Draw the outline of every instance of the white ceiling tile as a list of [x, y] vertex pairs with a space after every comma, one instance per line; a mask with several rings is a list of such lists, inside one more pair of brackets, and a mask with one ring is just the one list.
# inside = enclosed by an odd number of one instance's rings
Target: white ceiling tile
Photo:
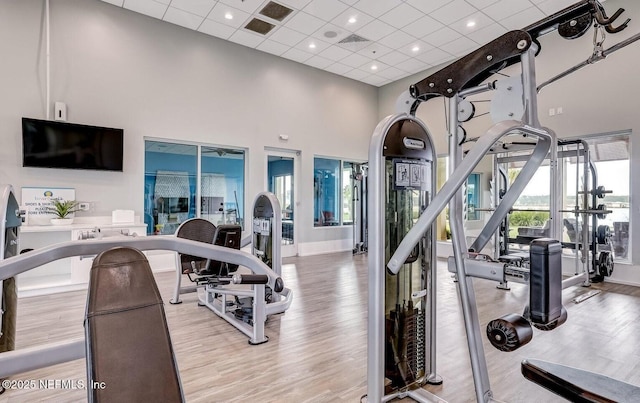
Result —
[[204, 20], [204, 17], [198, 16], [182, 10], [170, 7], [165, 14], [163, 20], [178, 25], [194, 30], [198, 28]]
[[454, 59], [454, 56], [438, 48], [435, 48], [416, 57], [416, 58], [432, 65], [435, 65]]
[[313, 57], [313, 55], [309, 53], [296, 49], [293, 49], [293, 48], [282, 54], [282, 57], [302, 63], [307, 60], [311, 57]]
[[309, 35], [315, 32], [321, 27], [326, 24], [326, 22], [318, 18], [306, 13], [302, 12], [298, 12], [286, 23], [286, 27], [295, 30], [304, 34]]
[[124, 2], [124, 0], [101, 0], [107, 3], [109, 3], [115, 5], [119, 7], [122, 7]]
[[466, 37], [461, 37], [451, 42], [447, 43], [445, 48], [447, 52], [455, 56], [463, 56], [469, 53], [479, 47], [477, 43], [470, 39]]
[[438, 47], [461, 37], [459, 33], [447, 27], [443, 27], [437, 31], [428, 35], [422, 38], [423, 40], [431, 44], [436, 47]]
[[286, 26], [282, 26], [277, 28], [270, 36], [270, 39], [289, 46], [294, 46], [298, 43], [306, 38], [303, 34], [288, 28]]
[[377, 60], [372, 60], [359, 67], [362, 70], [368, 72], [372, 74], [378, 74], [383, 71], [390, 67], [390, 66]]
[[290, 47], [274, 41], [269, 39], [267, 39], [257, 46], [256, 49], [269, 53], [279, 56], [286, 52]]
[[305, 7], [303, 11], [309, 14], [321, 19], [325, 21], [330, 21], [340, 14], [345, 11], [348, 7], [347, 5], [337, 0], [314, 0]]
[[413, 22], [423, 16], [421, 12], [414, 8], [406, 4], [401, 4], [379, 17], [379, 19], [396, 28], [401, 28]]
[[322, 57], [317, 55], [316, 55], [304, 61], [304, 64], [306, 64], [319, 69], [323, 69], [334, 63], [333, 61]]
[[[222, 24], [237, 28], [243, 27], [251, 15], [239, 9], [237, 9], [223, 3], [216, 4], [207, 17], [208, 20], [212, 20]], [[228, 19], [225, 17], [228, 12], [233, 17], [232, 19]]]
[[486, 44], [507, 32], [508, 30], [500, 24], [495, 23], [486, 27], [473, 32], [467, 35], [469, 38], [482, 45]]
[[157, 2], [152, 0], [125, 0], [123, 7], [130, 10], [156, 18], [161, 19], [164, 15], [167, 10], [168, 6]]
[[331, 44], [315, 38], [305, 38], [294, 47], [296, 48], [316, 55], [331, 46]]
[[409, 59], [410, 57], [402, 53], [395, 51], [393, 51], [381, 57], [379, 57], [379, 60], [388, 65], [393, 66], [394, 66]]
[[369, 40], [376, 41], [390, 34], [394, 31], [394, 28], [387, 24], [383, 22], [377, 20], [373, 20], [368, 24], [356, 31], [357, 34]]
[[536, 7], [530, 7], [530, 8], [506, 18], [501, 21], [501, 25], [509, 29], [515, 30], [516, 29], [522, 29], [535, 22], [544, 18], [545, 18], [545, 14]]
[[417, 55], [421, 54], [430, 50], [434, 48], [434, 46], [424, 41], [416, 40], [406, 45], [398, 48], [397, 49], [398, 51], [411, 57], [415, 57]]
[[357, 52], [363, 56], [373, 58], [373, 59], [378, 58], [392, 51], [393, 49], [387, 47], [381, 44], [375, 42], [362, 49]]
[[352, 5], [358, 2], [360, 0], [339, 0], [346, 4], [351, 5]]
[[360, 80], [370, 75], [370, 73], [364, 71], [359, 69], [354, 69], [344, 74], [344, 76], [357, 80]]
[[412, 23], [404, 27], [402, 30], [407, 33], [417, 38], [420, 38], [429, 34], [436, 31], [444, 26], [443, 24], [439, 22], [428, 16], [424, 16]]
[[389, 82], [390, 81], [386, 78], [380, 76], [373, 75], [369, 76], [368, 76], [361, 79], [359, 80], [361, 81], [371, 85], [377, 86], [381, 86]]
[[492, 4], [497, 2], [499, 0], [466, 0], [467, 2], [478, 9], [482, 9]]
[[[323, 26], [314, 33], [310, 35], [310, 37], [318, 39], [334, 44], [338, 42], [350, 34], [347, 30], [336, 25], [330, 23]], [[326, 33], [333, 33], [336, 35], [333, 37], [327, 37]]]
[[397, 6], [402, 4], [402, 0], [361, 0], [354, 4], [354, 7], [374, 17], [378, 17], [382, 15], [391, 9]]
[[402, 31], [397, 30], [399, 31], [395, 31], [381, 39], [377, 41], [386, 46], [398, 49], [399, 48], [404, 46], [416, 40], [416, 38]]
[[160, 3], [168, 5], [171, 4], [171, 0], [154, 0]]
[[426, 14], [429, 14], [434, 11], [440, 8], [453, 1], [454, 0], [408, 0], [407, 3], [412, 6], [416, 8]]
[[397, 63], [396, 67], [413, 74], [414, 73], [425, 70], [432, 66], [432, 65], [420, 60], [413, 58], [411, 58], [403, 62]]
[[276, 2], [280, 3], [294, 9], [299, 10], [303, 9], [311, 0], [277, 0]]
[[482, 11], [489, 15], [493, 19], [498, 21], [515, 14], [528, 8], [532, 5], [528, 0], [499, 0], [499, 1], [489, 6], [484, 8]]
[[543, 0], [541, 1], [535, 1], [540, 10], [546, 14], [546, 15], [550, 15], [567, 7], [575, 3], [575, 0]]
[[171, 0], [170, 7], [179, 9], [199, 16], [206, 17], [215, 5], [217, 0]]
[[463, 0], [456, 0], [451, 2], [437, 10], [433, 11], [430, 16], [440, 22], [446, 25], [479, 11], [475, 8]]
[[218, 0], [221, 2], [251, 14], [257, 13], [262, 7], [264, 0], [241, 0], [243, 1], [235, 0]]
[[349, 66], [356, 68], [361, 66], [365, 64], [366, 63], [371, 61], [371, 58], [366, 57], [355, 53], [352, 53], [352, 54], [342, 59], [340, 62]]
[[223, 39], [227, 39], [235, 32], [234, 28], [228, 26], [211, 20], [205, 19], [197, 30], [206, 34], [218, 37]]
[[[449, 23], [449, 27], [464, 35], [467, 35], [472, 32], [482, 29], [490, 25], [495, 23], [495, 21], [482, 12], [477, 12], [461, 19], [450, 24]], [[470, 22], [474, 24], [472, 26], [468, 26]]]
[[[371, 22], [374, 18], [360, 10], [353, 8], [349, 8], [336, 17], [332, 22], [334, 24], [342, 27], [351, 32], [354, 32]], [[353, 22], [349, 22], [352, 17], [355, 21]]]
[[246, 46], [254, 48], [262, 42], [263, 42], [265, 38], [256, 34], [243, 30], [238, 30], [229, 37], [230, 41]]
[[331, 46], [319, 53], [322, 57], [328, 58], [334, 61], [339, 61], [348, 56], [354, 52], [349, 51], [338, 46], [333, 45], [335, 46]]
[[326, 68], [325, 70], [336, 74], [343, 75], [347, 72], [353, 70], [353, 68], [340, 63], [334, 63]]
[[380, 76], [390, 80], [396, 80], [407, 75], [407, 72], [392, 66], [390, 66], [390, 67], [379, 73], [377, 74]]

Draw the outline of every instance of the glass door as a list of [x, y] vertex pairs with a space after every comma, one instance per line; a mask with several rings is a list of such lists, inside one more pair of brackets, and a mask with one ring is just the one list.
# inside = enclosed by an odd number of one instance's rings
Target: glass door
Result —
[[282, 212], [282, 257], [297, 256], [297, 246], [295, 218], [295, 213], [297, 196], [296, 175], [298, 160], [298, 156], [296, 151], [281, 150], [267, 150], [266, 170], [267, 174], [266, 178], [268, 191], [274, 193], [280, 204]]

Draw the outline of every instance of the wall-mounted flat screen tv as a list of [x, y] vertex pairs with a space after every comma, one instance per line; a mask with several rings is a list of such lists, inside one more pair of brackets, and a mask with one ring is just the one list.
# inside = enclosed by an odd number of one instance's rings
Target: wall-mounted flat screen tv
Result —
[[23, 167], [31, 167], [123, 171], [123, 129], [110, 128], [75, 124], [65, 122], [22, 118], [23, 138]]

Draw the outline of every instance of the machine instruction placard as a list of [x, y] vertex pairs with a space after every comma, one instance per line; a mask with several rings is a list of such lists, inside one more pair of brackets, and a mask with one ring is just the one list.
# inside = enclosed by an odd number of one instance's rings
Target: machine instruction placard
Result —
[[420, 160], [400, 159], [396, 159], [393, 161], [394, 165], [394, 186], [396, 190], [403, 189], [414, 189], [423, 190], [427, 189], [426, 185], [429, 180], [428, 163]]
[[50, 225], [50, 218], [55, 218], [55, 215], [49, 212], [48, 208], [53, 206], [53, 200], [75, 200], [75, 188], [56, 188], [34, 187], [23, 187], [21, 194], [21, 206], [25, 209], [27, 216], [27, 225]]

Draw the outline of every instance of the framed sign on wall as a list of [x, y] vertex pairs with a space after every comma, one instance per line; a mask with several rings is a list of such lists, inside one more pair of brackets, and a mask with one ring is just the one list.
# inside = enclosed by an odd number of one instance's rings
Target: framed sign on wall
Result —
[[63, 201], [70, 200], [75, 200], [75, 188], [60, 188], [38, 187], [22, 187], [21, 192], [21, 203], [22, 207], [26, 212], [27, 216], [25, 225], [51, 225], [51, 218], [55, 218], [54, 214], [49, 212], [48, 208], [53, 206], [53, 200], [59, 200]]

